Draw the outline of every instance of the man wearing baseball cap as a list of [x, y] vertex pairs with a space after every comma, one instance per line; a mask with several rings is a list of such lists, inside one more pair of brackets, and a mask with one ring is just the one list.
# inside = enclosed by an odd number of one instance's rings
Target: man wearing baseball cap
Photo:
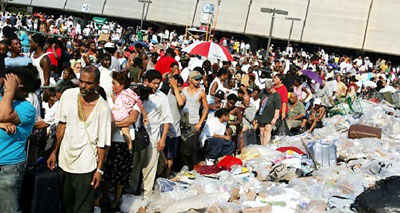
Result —
[[[205, 91], [200, 88], [200, 82], [202, 79], [202, 75], [197, 71], [192, 71], [189, 75], [189, 86], [183, 89], [182, 93], [186, 100], [186, 104], [184, 108], [184, 112], [187, 112], [189, 117], [189, 121], [192, 130], [199, 132], [201, 127], [203, 123], [207, 117], [209, 111], [209, 107], [207, 102], [206, 95]], [[201, 104], [203, 108], [203, 112], [200, 118], [199, 111]]]
[[114, 43], [111, 42], [107, 42], [104, 46], [104, 50], [111, 55], [111, 64], [110, 68], [115, 70], [116, 72], [120, 72], [121, 70], [121, 66], [119, 60], [114, 55], [114, 54], [116, 50]]
[[307, 126], [310, 129], [306, 132], [311, 133], [316, 128], [322, 128], [323, 126], [322, 120], [325, 116], [326, 111], [324, 105], [323, 107], [322, 102], [320, 98], [316, 98], [314, 101], [314, 106], [312, 107], [311, 114], [308, 118], [309, 119], [304, 119], [300, 129], [301, 132], [304, 132]]

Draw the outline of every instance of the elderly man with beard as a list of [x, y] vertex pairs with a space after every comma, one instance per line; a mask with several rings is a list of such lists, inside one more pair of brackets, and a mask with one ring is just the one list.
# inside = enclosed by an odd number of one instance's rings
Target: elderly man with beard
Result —
[[106, 146], [111, 146], [111, 111], [106, 101], [102, 99], [96, 91], [96, 89], [99, 85], [100, 75], [100, 71], [95, 67], [91, 65], [84, 68], [80, 74], [79, 87], [65, 91], [60, 101], [55, 117], [59, 123], [56, 130], [56, 145], [47, 162], [47, 165], [51, 170], [55, 170], [56, 156], [58, 152], [59, 167], [64, 171], [63, 202], [64, 212], [92, 212], [94, 206], [95, 190], [100, 184], [103, 173], [102, 167], [106, 152]]

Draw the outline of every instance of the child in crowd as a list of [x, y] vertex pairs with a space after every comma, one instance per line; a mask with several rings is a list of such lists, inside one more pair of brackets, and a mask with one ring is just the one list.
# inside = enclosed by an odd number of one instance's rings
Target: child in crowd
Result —
[[[145, 101], [150, 93], [145, 94], [145, 91], [142, 95], [142, 98], [131, 89], [129, 88], [130, 84], [127, 75], [123, 72], [113, 72], [112, 75], [114, 92], [111, 96], [114, 102], [114, 106], [112, 109], [112, 113], [114, 121], [118, 122], [122, 121], [128, 117], [130, 113], [133, 108], [133, 106], [137, 104], [140, 109], [141, 113], [143, 117], [143, 122], [147, 127], [148, 121], [147, 113], [143, 106], [142, 100]], [[133, 147], [132, 139], [130, 133], [129, 127], [121, 127], [121, 131], [126, 141], [129, 150], [132, 151]], [[128, 82], [120, 86], [124, 87], [120, 89], [114, 85], [118, 84], [120, 78], [123, 82]], [[138, 91], [144, 91], [142, 89], [138, 89]]]

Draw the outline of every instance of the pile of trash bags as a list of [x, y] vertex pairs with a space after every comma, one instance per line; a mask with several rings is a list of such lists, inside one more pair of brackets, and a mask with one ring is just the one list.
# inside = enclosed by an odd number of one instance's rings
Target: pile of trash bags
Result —
[[[185, 166], [176, 177], [169, 179], [160, 178], [156, 180], [155, 193], [149, 198], [144, 200], [140, 197], [125, 194], [122, 199], [121, 210], [125, 212], [209, 212], [213, 213], [236, 212], [280, 212], [390, 212], [400, 211], [400, 175], [400, 137], [400, 119], [395, 116], [394, 110], [390, 112], [379, 105], [364, 106], [364, 113], [360, 115], [338, 115], [325, 119], [323, 128], [315, 130], [313, 134], [308, 134], [276, 137], [268, 146], [254, 145], [249, 145], [242, 150], [241, 154], [235, 157], [229, 156], [219, 160], [218, 164], [214, 166], [196, 166], [191, 172]], [[380, 129], [382, 135], [363, 137], [363, 127]], [[351, 139], [349, 130], [357, 132], [357, 138]]]

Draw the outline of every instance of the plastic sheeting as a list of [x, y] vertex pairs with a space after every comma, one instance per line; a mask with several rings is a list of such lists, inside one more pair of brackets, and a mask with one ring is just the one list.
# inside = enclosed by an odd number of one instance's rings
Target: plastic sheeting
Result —
[[[231, 171], [222, 171], [211, 176], [202, 176], [193, 171], [189, 173], [194, 176], [194, 180], [187, 178], [188, 170], [178, 174], [175, 181], [163, 179], [157, 179], [156, 193], [143, 202], [136, 197], [124, 196], [121, 210], [125, 212], [133, 212], [141, 206], [146, 207], [146, 212], [181, 212], [195, 209], [199, 211], [220, 212], [237, 212], [265, 207], [269, 212], [324, 212], [328, 207], [337, 206], [341, 209], [329, 209], [330, 212], [350, 212], [350, 203], [367, 188], [373, 185], [377, 181], [400, 173], [400, 119], [393, 116], [388, 115], [387, 110], [377, 104], [370, 107], [364, 107], [364, 113], [359, 119], [353, 115], [335, 116], [324, 120], [325, 127], [317, 130], [311, 135], [302, 135], [277, 137], [269, 146], [251, 145], [243, 149], [239, 157], [243, 162], [242, 166], [236, 165], [232, 167]], [[299, 170], [304, 169], [305, 163], [309, 161], [302, 156], [279, 152], [277, 148], [287, 146], [294, 146], [306, 153], [302, 140], [307, 142], [320, 141], [337, 146], [338, 164], [312, 171], [311, 176], [303, 177], [294, 176], [287, 182], [272, 182], [267, 180], [274, 165], [282, 164]], [[382, 139], [372, 138], [354, 139], [347, 139], [347, 131], [350, 125], [359, 123], [382, 128], [383, 134]], [[347, 198], [342, 201], [340, 197]]]

